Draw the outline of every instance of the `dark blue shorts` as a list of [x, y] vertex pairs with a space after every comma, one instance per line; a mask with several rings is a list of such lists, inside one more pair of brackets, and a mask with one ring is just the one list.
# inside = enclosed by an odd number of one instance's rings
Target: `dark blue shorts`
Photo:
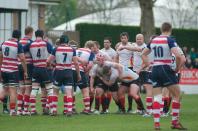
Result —
[[151, 72], [145, 71], [141, 71], [139, 74], [139, 81], [141, 85], [144, 84], [152, 84], [151, 76]]
[[77, 82], [77, 72], [75, 71], [73, 71], [74, 75], [74, 84], [76, 81], [77, 85], [77, 87], [78, 85], [80, 89], [87, 88], [89, 85], [88, 80], [89, 78], [88, 77], [84, 72], [80, 71], [81, 79], [81, 81]]
[[55, 70], [54, 72], [54, 76], [53, 74], [54, 78], [53, 77], [54, 81], [55, 82], [53, 82], [55, 86], [63, 86], [61, 85], [66, 86], [73, 86], [73, 73], [71, 69], [66, 69], [64, 70]]
[[133, 84], [139, 85], [139, 79], [135, 80], [134, 80], [130, 82], [122, 82], [119, 84], [123, 86], [130, 87], [132, 83]]
[[156, 87], [166, 87], [171, 85], [178, 84], [178, 79], [175, 72], [173, 71], [169, 65], [160, 65], [158, 66], [153, 66], [152, 71], [152, 75], [151, 75], [153, 87], [155, 88]]
[[40, 83], [41, 85], [51, 83], [52, 81], [51, 80], [52, 76], [50, 76], [50, 74], [47, 68], [41, 67], [34, 67], [32, 77], [32, 82], [35, 83]]
[[[28, 76], [27, 80], [32, 80], [33, 66], [34, 68], [33, 64], [27, 64], [27, 70]], [[19, 81], [24, 81], [24, 73], [22, 65], [20, 65], [18, 66], [19, 72]]]
[[48, 74], [50, 78], [50, 81], [53, 81], [54, 70], [52, 69], [47, 69]]
[[72, 70], [73, 74], [73, 85], [74, 89], [73, 87], [74, 92], [76, 92], [78, 84], [77, 83], [77, 77], [76, 70]]
[[19, 81], [18, 76], [18, 71], [14, 72], [1, 72], [2, 80], [4, 86], [18, 86]]
[[99, 77], [95, 77], [94, 82], [94, 87], [100, 88], [104, 90], [105, 92], [108, 91], [113, 92], [117, 92], [118, 90], [118, 85], [117, 81], [112, 85], [110, 86], [106, 85]]

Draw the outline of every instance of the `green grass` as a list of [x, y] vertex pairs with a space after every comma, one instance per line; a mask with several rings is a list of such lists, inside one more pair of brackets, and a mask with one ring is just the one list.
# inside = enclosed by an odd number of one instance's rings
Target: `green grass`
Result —
[[[59, 115], [55, 117], [38, 115], [39, 116], [21, 116], [11, 117], [7, 115], [0, 114], [0, 131], [153, 131], [153, 118], [144, 118], [138, 115], [120, 115], [116, 114], [100, 115], [89, 115], [91, 116], [83, 115], [76, 115], [70, 118], [66, 117], [62, 115], [62, 95], [59, 101]], [[184, 95], [182, 101], [181, 120], [182, 124], [186, 127], [191, 131], [198, 131], [198, 105], [197, 101], [198, 99], [198, 95]], [[166, 118], [161, 118], [161, 127], [163, 131], [171, 131], [170, 126], [171, 116]], [[77, 95], [77, 108], [79, 112], [83, 108], [81, 100], [81, 95]], [[110, 112], [115, 112], [117, 109], [113, 101], [110, 108]], [[37, 105], [38, 112], [41, 112], [40, 101]]]

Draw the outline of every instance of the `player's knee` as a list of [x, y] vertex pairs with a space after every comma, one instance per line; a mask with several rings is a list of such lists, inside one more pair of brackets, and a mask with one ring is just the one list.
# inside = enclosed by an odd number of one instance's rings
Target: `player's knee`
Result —
[[53, 85], [50, 83], [45, 85], [47, 92], [48, 96], [53, 95]]

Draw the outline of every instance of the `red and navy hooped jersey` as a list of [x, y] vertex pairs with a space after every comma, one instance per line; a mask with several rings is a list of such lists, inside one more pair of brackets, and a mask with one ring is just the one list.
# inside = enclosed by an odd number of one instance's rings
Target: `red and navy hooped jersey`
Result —
[[[29, 37], [25, 37], [23, 38], [18, 42], [21, 43], [23, 47], [28, 44], [31, 44], [33, 42]], [[32, 64], [32, 58], [30, 52], [28, 51], [29, 52], [24, 52], [26, 60], [27, 65], [28, 64]], [[19, 59], [19, 64], [21, 64], [20, 61]]]
[[0, 48], [0, 51], [3, 56], [2, 64], [1, 69], [2, 72], [13, 72], [18, 71], [18, 54], [24, 53], [22, 45], [16, 40], [18, 39], [10, 39], [10, 40], [3, 42]]
[[155, 37], [147, 47], [148, 48], [151, 50], [151, 54], [153, 54], [153, 66], [158, 65], [171, 65], [172, 63], [172, 59], [171, 48], [176, 47], [177, 45], [174, 39], [168, 36], [162, 35]]
[[[93, 52], [91, 52], [91, 50], [87, 48], [78, 48], [76, 51], [77, 58], [78, 57], [82, 59], [86, 62], [87, 62], [87, 65], [91, 60], [92, 62], [95, 56]], [[82, 64], [82, 63], [79, 63], [79, 67], [80, 71], [84, 72], [84, 66], [87, 66]], [[74, 67], [73, 68], [74, 70]]]
[[52, 45], [49, 43], [43, 40], [39, 39], [36, 40], [31, 43], [24, 46], [24, 50], [25, 52], [29, 51], [31, 54], [33, 60], [32, 61], [34, 66], [37, 67], [46, 67], [47, 65], [46, 66], [46, 61], [49, 55], [50, 53], [51, 55], [52, 49]]
[[76, 56], [76, 52], [75, 49], [72, 48], [66, 45], [61, 45], [57, 47], [58, 48], [53, 49], [52, 54], [55, 58], [56, 64], [55, 68], [58, 70], [71, 69], [72, 69], [72, 65], [73, 57]]

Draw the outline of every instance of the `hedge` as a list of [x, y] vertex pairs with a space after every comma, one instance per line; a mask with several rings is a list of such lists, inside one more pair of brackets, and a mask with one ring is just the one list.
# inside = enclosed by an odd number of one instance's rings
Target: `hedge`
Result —
[[[119, 43], [119, 36], [121, 32], [128, 32], [130, 37], [130, 41], [134, 42], [136, 34], [140, 33], [140, 27], [134, 26], [128, 26], [114, 25], [98, 24], [94, 24], [82, 23], [76, 25], [76, 31], [79, 31], [80, 33], [80, 44], [82, 48], [87, 40], [95, 40], [99, 42], [102, 47], [103, 47], [103, 39], [108, 36], [112, 37], [112, 44], [113, 48], [118, 41]], [[190, 29], [173, 29], [173, 34], [172, 32], [173, 37], [175, 37], [178, 44], [182, 47], [182, 46], [193, 47], [198, 48], [198, 30]], [[160, 29], [156, 27], [156, 31], [159, 36], [160, 33]]]

